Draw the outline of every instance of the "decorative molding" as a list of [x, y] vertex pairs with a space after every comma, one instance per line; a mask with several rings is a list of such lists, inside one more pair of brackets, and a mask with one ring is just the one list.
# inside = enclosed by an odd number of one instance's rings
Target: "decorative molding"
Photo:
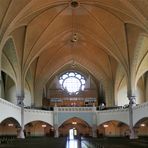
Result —
[[46, 114], [50, 114], [54, 112], [52, 111], [47, 111], [34, 109], [24, 109], [24, 112], [35, 113]]
[[[94, 111], [94, 107], [57, 107], [53, 109], [55, 110], [57, 108], [58, 111], [61, 112], [93, 112]], [[95, 109], [96, 111], [96, 108]]]
[[143, 108], [148, 108], [148, 102], [144, 102], [146, 103], [143, 103], [133, 107], [133, 110], [135, 110]]
[[119, 112], [128, 112], [130, 110], [127, 108], [125, 109], [113, 109], [107, 110], [97, 111], [97, 113], [106, 113]]

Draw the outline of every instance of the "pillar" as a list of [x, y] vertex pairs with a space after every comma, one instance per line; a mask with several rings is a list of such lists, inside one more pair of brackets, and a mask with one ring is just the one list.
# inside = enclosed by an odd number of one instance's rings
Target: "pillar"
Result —
[[2, 81], [1, 72], [1, 68], [0, 70], [0, 98], [2, 98]]
[[59, 133], [58, 128], [59, 124], [58, 126], [58, 107], [55, 106], [54, 109], [53, 117], [53, 121], [55, 133], [55, 135], [54, 135], [56, 138], [59, 137]]
[[1, 69], [1, 58], [0, 60], [0, 99], [2, 96], [2, 82]]
[[130, 139], [136, 139], [137, 137], [134, 129], [133, 120], [133, 107], [134, 107], [136, 103], [135, 102], [135, 96], [131, 96], [127, 97], [129, 98], [129, 119], [130, 133]]
[[92, 137], [97, 137], [97, 119], [96, 108], [97, 107], [93, 106], [93, 115], [92, 122], [93, 120], [92, 131]]
[[19, 107], [20, 105], [21, 111], [21, 125], [20, 129], [18, 133], [18, 138], [24, 139], [25, 138], [24, 131], [24, 104], [23, 99], [24, 101], [24, 96], [23, 95], [21, 96], [17, 96], [17, 103]]
[[146, 81], [145, 79], [146, 83], [145, 86], [146, 84], [145, 89], [145, 102], [147, 102], [148, 100], [148, 90], [147, 92], [148, 88], [148, 73], [147, 71], [145, 75], [146, 79]]

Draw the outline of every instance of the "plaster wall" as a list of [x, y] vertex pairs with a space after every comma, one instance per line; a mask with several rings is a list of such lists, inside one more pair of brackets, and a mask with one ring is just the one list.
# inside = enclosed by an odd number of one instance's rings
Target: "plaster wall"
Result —
[[17, 120], [20, 125], [21, 121], [21, 112], [20, 107], [17, 106], [5, 100], [0, 98], [0, 110], [1, 108], [0, 117], [0, 122], [1, 122], [5, 119], [11, 117], [12, 117]]
[[30, 122], [40, 120], [38, 121], [43, 121], [51, 125], [53, 125], [53, 112], [51, 111], [38, 110], [30, 109], [25, 109], [24, 112], [24, 124], [26, 124]]
[[[13, 86], [7, 90], [7, 95], [6, 96], [7, 100], [14, 104], [17, 104], [16, 92], [16, 88], [17, 87]], [[27, 106], [31, 106], [31, 96], [30, 92], [26, 89], [25, 88], [25, 92], [24, 105]]]

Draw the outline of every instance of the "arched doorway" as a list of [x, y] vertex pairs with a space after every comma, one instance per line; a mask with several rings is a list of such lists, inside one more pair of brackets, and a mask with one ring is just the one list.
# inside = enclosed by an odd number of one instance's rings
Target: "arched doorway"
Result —
[[79, 118], [75, 117], [73, 118], [72, 118], [64, 122], [59, 128], [59, 136], [69, 136], [71, 134], [74, 136], [83, 136], [87, 137], [92, 135], [92, 130], [88, 123], [87, 123], [83, 120]]
[[25, 126], [25, 132], [27, 133], [25, 133], [27, 137], [40, 136], [38, 137], [43, 136], [53, 137], [54, 135], [54, 131], [53, 127], [49, 124], [45, 122], [41, 121], [34, 121], [27, 123]]
[[0, 134], [1, 136], [5, 136], [9, 137], [10, 136], [17, 137], [17, 134], [20, 127], [20, 125], [17, 120], [11, 117], [7, 118], [0, 123]]
[[129, 136], [129, 129], [128, 125], [122, 122], [113, 120], [111, 121], [109, 121], [105, 122], [98, 126], [97, 131], [97, 136], [100, 137], [106, 136], [109, 137], [120, 137]]
[[136, 131], [138, 137], [139, 136], [148, 136], [148, 117], [144, 118], [143, 118], [136, 123], [134, 127]]

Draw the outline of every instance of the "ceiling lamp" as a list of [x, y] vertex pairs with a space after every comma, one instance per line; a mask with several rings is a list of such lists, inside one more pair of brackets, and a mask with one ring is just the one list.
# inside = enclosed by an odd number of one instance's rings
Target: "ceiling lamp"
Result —
[[73, 125], [76, 125], [78, 123], [76, 122], [72, 122]]
[[79, 2], [76, 0], [71, 0], [70, 4], [72, 8], [77, 8], [79, 6]]
[[106, 128], [109, 126], [106, 124], [104, 124], [103, 127]]
[[74, 33], [72, 37], [71, 42], [77, 42], [78, 40], [78, 38], [77, 33]]
[[143, 127], [147, 126], [144, 124], [139, 125], [142, 127]]
[[13, 127], [15, 125], [11, 123], [8, 124], [9, 127]]
[[43, 123], [42, 127], [45, 128], [48, 126], [44, 124]]

